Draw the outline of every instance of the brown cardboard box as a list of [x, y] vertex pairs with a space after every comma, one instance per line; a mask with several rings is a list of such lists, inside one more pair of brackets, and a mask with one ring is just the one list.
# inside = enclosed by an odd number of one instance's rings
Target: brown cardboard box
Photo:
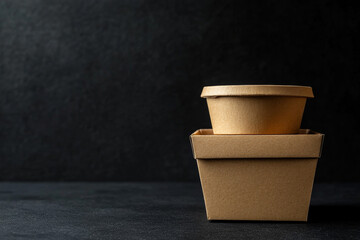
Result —
[[201, 97], [206, 98], [214, 134], [291, 134], [298, 133], [300, 127], [307, 98], [314, 98], [312, 87], [284, 85], [226, 85], [224, 86], [210, 86], [204, 87], [202, 92]]
[[208, 220], [254, 220], [295, 221], [307, 221], [308, 212], [316, 167], [321, 151], [324, 135], [310, 130], [300, 130], [300, 134], [282, 135], [214, 135], [211, 129], [205, 129], [194, 132], [190, 137], [193, 149], [193, 153], [197, 161], [206, 208]]

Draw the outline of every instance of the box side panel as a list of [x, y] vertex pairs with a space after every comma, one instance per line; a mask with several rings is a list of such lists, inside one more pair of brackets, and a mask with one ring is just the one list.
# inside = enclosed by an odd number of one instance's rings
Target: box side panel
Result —
[[315, 165], [313, 171], [314, 169], [314, 174], [313, 172], [314, 177], [312, 178], [312, 182], [310, 191], [308, 193], [308, 200], [307, 198], [308, 203], [308, 207], [306, 215], [306, 222], [308, 219], [308, 214], [310, 206], [312, 193], [314, 181], [316, 170], [318, 162], [318, 159], [316, 159]]
[[192, 151], [194, 159], [196, 159], [196, 153], [194, 147], [193, 139], [193, 135], [190, 135], [189, 139]]
[[206, 215], [209, 221], [209, 215], [208, 210], [206, 206], [207, 206], [205, 194], [204, 190], [205, 192], [206, 186], [205, 188], [203, 187], [208, 185], [207, 180], [207, 178], [206, 177], [202, 177], [202, 172], [200, 171], [201, 167], [199, 165], [199, 161], [200, 160], [196, 159], [199, 172], [199, 176], [202, 189], [203, 196], [205, 205]]
[[258, 159], [254, 160], [246, 159], [241, 159], [197, 160], [203, 191], [207, 214], [209, 220], [260, 220], [264, 221], [268, 220], [283, 221], [306, 221], [309, 207], [317, 160], [316, 158], [313, 159]]
[[216, 159], [239, 158], [319, 158], [321, 151], [321, 147], [323, 139], [323, 134], [300, 134], [298, 135], [193, 135], [191, 136], [193, 144], [194, 155], [199, 159]]

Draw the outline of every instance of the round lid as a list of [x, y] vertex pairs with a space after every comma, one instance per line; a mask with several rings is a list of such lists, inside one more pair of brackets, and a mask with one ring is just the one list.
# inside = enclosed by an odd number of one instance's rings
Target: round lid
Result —
[[280, 85], [279, 85], [225, 85], [221, 86], [208, 86], [204, 87], [200, 97], [204, 98], [225, 96], [286, 96], [301, 97], [314, 98], [313, 92], [311, 87], [305, 86]]

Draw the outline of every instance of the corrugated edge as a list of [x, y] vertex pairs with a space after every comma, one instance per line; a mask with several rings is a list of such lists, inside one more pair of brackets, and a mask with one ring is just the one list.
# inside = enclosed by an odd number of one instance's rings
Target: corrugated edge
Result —
[[196, 158], [196, 156], [193, 144], [193, 139], [192, 139], [194, 134], [195, 134], [200, 131], [202, 130], [200, 129], [198, 130], [197, 130], [190, 135], [189, 138], [192, 150], [192, 153], [195, 160]]
[[325, 136], [325, 134], [322, 134], [322, 140], [320, 150], [319, 157], [320, 159], [322, 154], [324, 142]]
[[[317, 160], [316, 163], [314, 174], [313, 179], [312, 177], [312, 182], [310, 191], [310, 195], [308, 197], [308, 203], [309, 203], [308, 205], [306, 217], [305, 222], [309, 221], [308, 220], [309, 213], [310, 209], [311, 201], [313, 189], [316, 173], [318, 163], [319, 159], [315, 159]], [[320, 150], [320, 154], [321, 156], [321, 152]]]
[[314, 98], [313, 89], [309, 86], [282, 85], [220, 85], [218, 86], [205, 86], [202, 91], [201, 96], [203, 98], [215, 97], [228, 96], [280, 96], [301, 97]]
[[196, 159], [196, 164], [198, 169], [199, 177], [200, 182], [202, 190], [203, 198], [204, 201], [206, 214], [208, 220], [211, 220], [208, 212], [208, 208], [206, 207], [207, 205], [208, 207], [207, 202], [205, 195], [205, 191], [203, 181], [205, 181], [203, 177], [202, 176], [201, 171], [199, 167], [199, 159]]

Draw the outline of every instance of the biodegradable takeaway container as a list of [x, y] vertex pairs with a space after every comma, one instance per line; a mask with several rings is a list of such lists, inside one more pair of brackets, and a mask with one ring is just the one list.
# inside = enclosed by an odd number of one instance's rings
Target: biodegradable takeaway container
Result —
[[201, 97], [206, 98], [207, 102], [214, 134], [290, 134], [297, 133], [300, 127], [307, 98], [314, 98], [312, 87], [279, 85], [234, 85], [232, 86], [212, 86], [204, 87], [202, 92]]
[[194, 157], [197, 161], [208, 220], [242, 220], [307, 221], [308, 212], [316, 167], [319, 156], [320, 157], [324, 135], [310, 130], [300, 130], [299, 134], [279, 135], [214, 135], [211, 129], [197, 130], [190, 136]]

